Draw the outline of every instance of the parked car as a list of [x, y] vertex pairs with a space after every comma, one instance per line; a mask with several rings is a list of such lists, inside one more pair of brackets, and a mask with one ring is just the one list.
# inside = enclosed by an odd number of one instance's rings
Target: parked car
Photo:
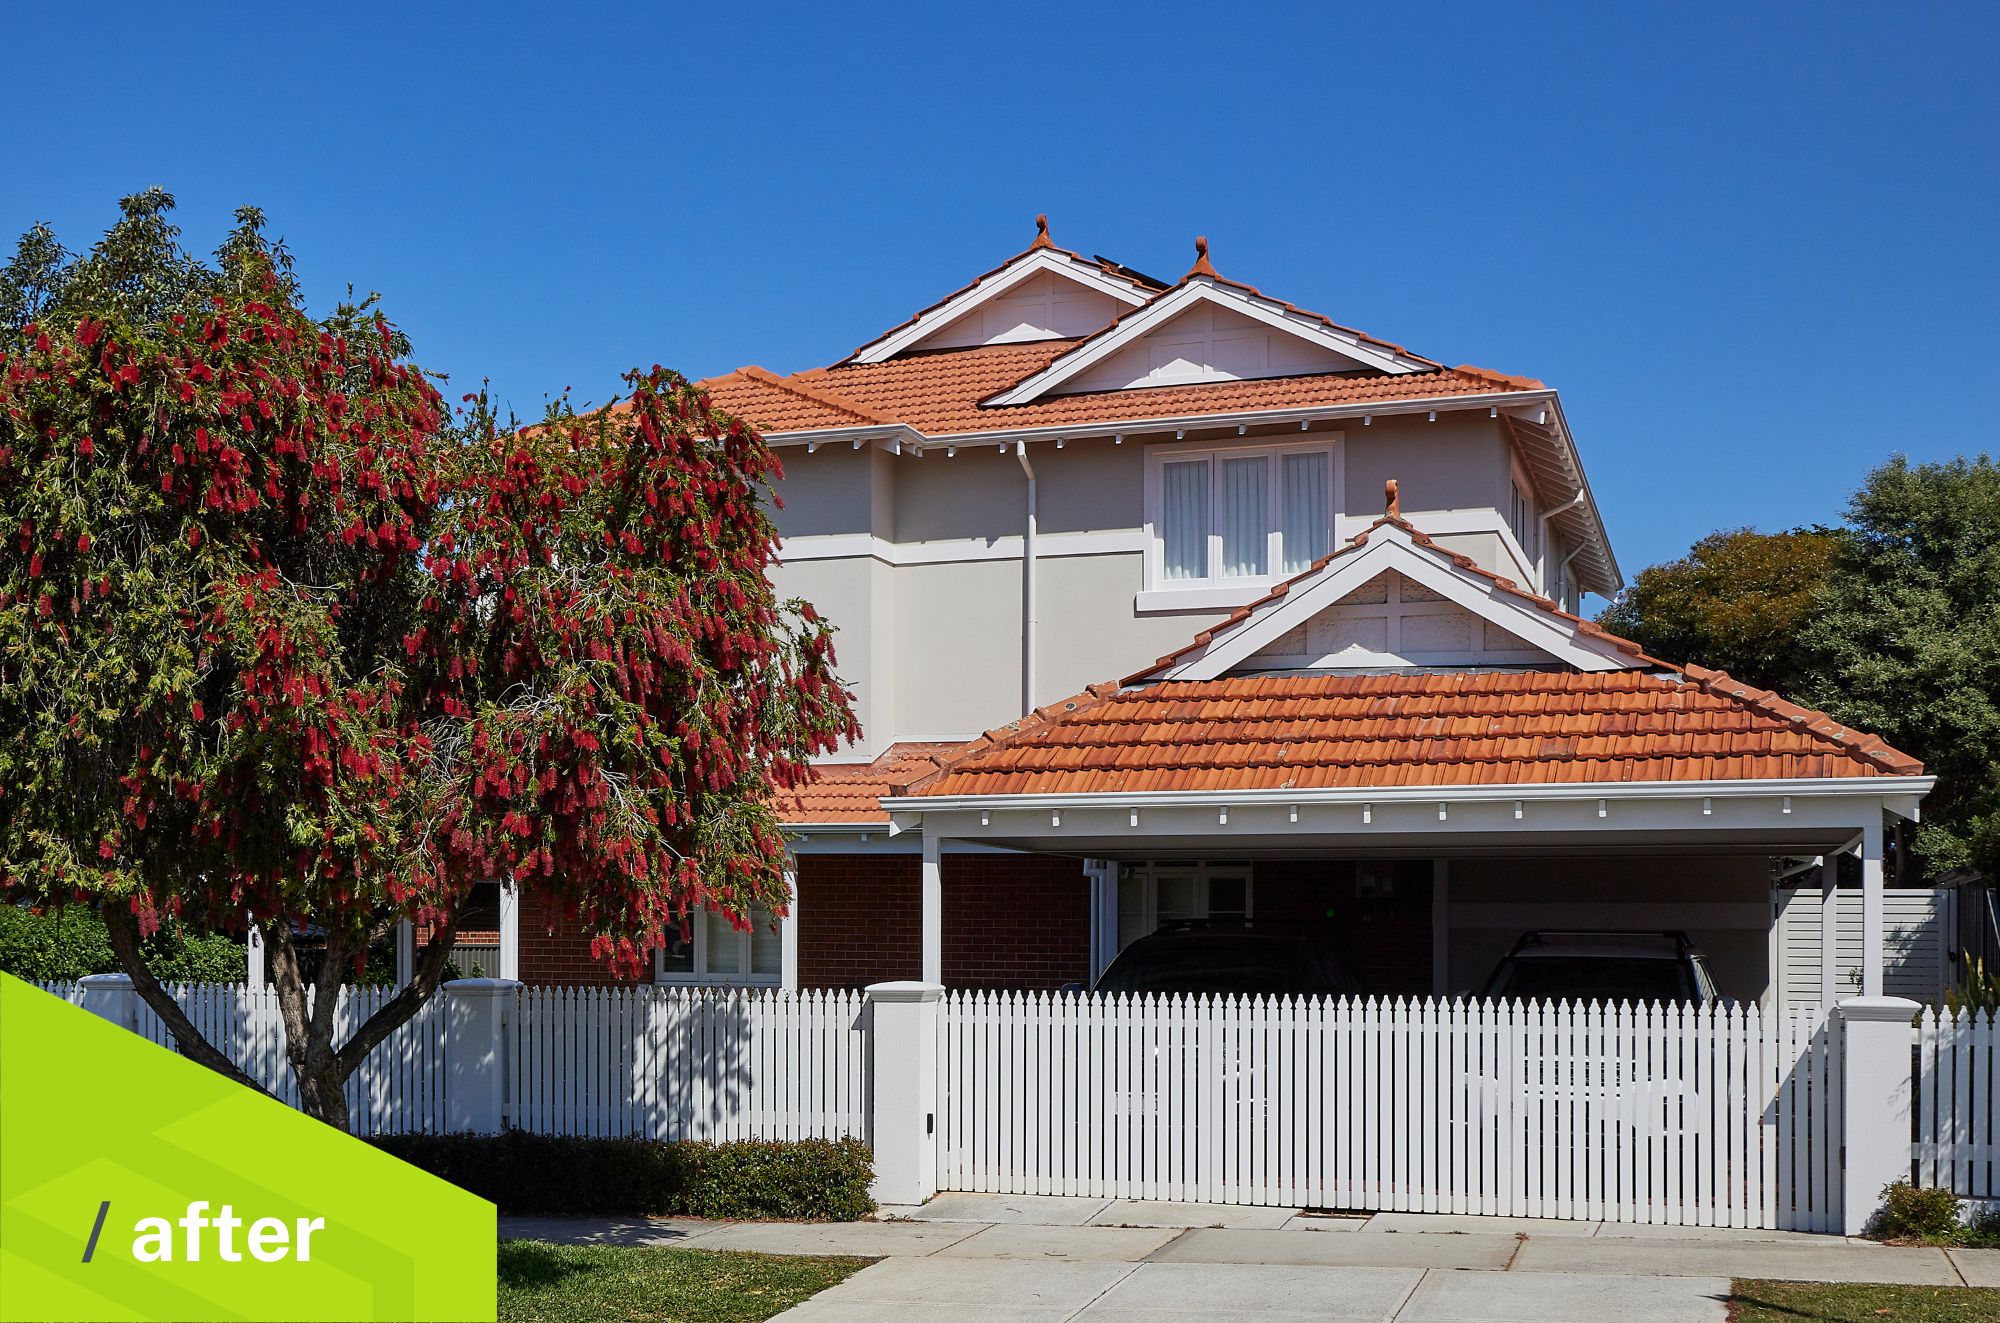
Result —
[[1332, 934], [1324, 925], [1277, 920], [1243, 919], [1177, 920], [1130, 944], [1101, 975], [1094, 990], [1101, 993], [1172, 993], [1195, 995], [1257, 995], [1346, 996], [1358, 993], [1358, 983], [1333, 947]]
[[1719, 997], [1706, 957], [1683, 931], [1544, 930], [1525, 933], [1495, 968], [1484, 987], [1485, 998], [1527, 1001], [1571, 1001], [1692, 1003], [1707, 1006]]

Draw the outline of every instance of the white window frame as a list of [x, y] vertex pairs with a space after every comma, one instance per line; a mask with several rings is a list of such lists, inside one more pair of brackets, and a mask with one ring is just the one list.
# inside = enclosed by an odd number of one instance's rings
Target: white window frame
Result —
[[781, 953], [778, 970], [768, 974], [752, 973], [751, 932], [732, 929], [730, 935], [739, 945], [739, 974], [715, 974], [708, 972], [711, 929], [710, 911], [702, 910], [691, 916], [694, 942], [694, 968], [692, 972], [669, 971], [664, 968], [665, 947], [656, 948], [653, 954], [653, 983], [666, 985], [776, 988], [782, 986], [791, 950], [795, 943], [795, 925], [782, 922], [767, 911], [759, 911], [763, 919], [777, 926]]
[[[1337, 550], [1345, 541], [1341, 515], [1345, 501], [1343, 432], [1333, 430], [1275, 442], [1270, 438], [1166, 443], [1148, 447], [1146, 460], [1145, 513], [1146, 557], [1140, 609], [1191, 609], [1219, 605], [1240, 605], [1299, 572], [1282, 570], [1283, 458], [1288, 455], [1317, 452], [1328, 455], [1327, 507], [1327, 552]], [[1222, 565], [1221, 494], [1221, 462], [1227, 458], [1268, 457], [1270, 464], [1266, 519], [1266, 573], [1258, 575], [1229, 577], [1218, 573]], [[1165, 574], [1163, 491], [1164, 467], [1171, 462], [1209, 460], [1210, 525], [1208, 535], [1208, 577], [1197, 579], [1168, 579]]]

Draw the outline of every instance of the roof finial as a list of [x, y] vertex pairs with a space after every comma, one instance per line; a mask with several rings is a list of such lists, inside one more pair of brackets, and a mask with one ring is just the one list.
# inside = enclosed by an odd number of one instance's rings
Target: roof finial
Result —
[[1047, 213], [1039, 213], [1035, 219], [1037, 233], [1036, 238], [1031, 245], [1031, 249], [1051, 248], [1055, 247], [1049, 235], [1049, 225]]
[[1397, 479], [1391, 478], [1385, 482], [1385, 493], [1386, 515], [1392, 518], [1400, 518], [1401, 514], [1400, 509], [1399, 486]]
[[1217, 277], [1218, 273], [1209, 261], [1209, 250], [1208, 241], [1205, 236], [1197, 236], [1195, 243], [1197, 258], [1188, 273], [1188, 277], [1199, 275]]

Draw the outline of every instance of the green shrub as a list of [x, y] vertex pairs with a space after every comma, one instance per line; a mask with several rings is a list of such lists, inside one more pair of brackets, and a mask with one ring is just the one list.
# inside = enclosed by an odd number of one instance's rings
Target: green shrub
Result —
[[1882, 1207], [1873, 1220], [1872, 1232], [1881, 1239], [1956, 1243], [1964, 1236], [1964, 1228], [1959, 1219], [1959, 1197], [1950, 1190], [1936, 1187], [1921, 1188], [1904, 1181], [1884, 1187]]
[[542, 1135], [513, 1131], [500, 1135], [382, 1135], [371, 1140], [378, 1148], [494, 1203], [502, 1213], [524, 1215], [694, 1216], [725, 1219], [855, 1220], [871, 1211], [872, 1152], [861, 1140], [738, 1141], [721, 1144]]
[[[29, 981], [67, 981], [98, 973], [118, 972], [120, 968], [112, 951], [103, 921], [92, 909], [78, 904], [39, 914], [21, 905], [0, 904], [0, 970]], [[199, 932], [168, 916], [158, 931], [142, 942], [149, 966], [162, 982], [242, 982], [247, 975], [247, 957], [243, 943], [226, 935]]]

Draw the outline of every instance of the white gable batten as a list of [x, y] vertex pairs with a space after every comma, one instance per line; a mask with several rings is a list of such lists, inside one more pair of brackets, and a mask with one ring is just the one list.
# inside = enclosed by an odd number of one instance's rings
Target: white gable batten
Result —
[[[1250, 617], [1233, 627], [1218, 630], [1205, 647], [1156, 674], [1162, 680], [1212, 680], [1242, 669], [1268, 669], [1253, 659], [1286, 645], [1303, 626], [1309, 640], [1313, 624], [1344, 607], [1372, 605], [1350, 602], [1387, 570], [1429, 592], [1422, 609], [1404, 613], [1421, 618], [1441, 619], [1445, 603], [1461, 609], [1482, 623], [1481, 653], [1487, 653], [1483, 627], [1490, 625], [1519, 648], [1490, 650], [1519, 655], [1482, 657], [1488, 665], [1551, 660], [1586, 672], [1631, 669], [1646, 665], [1608, 643], [1580, 631], [1565, 617], [1539, 607], [1483, 575], [1466, 572], [1445, 555], [1420, 546], [1398, 524], [1383, 522], [1370, 529], [1361, 548], [1338, 554], [1290, 582], [1287, 590], [1253, 607]], [[1414, 664], [1477, 664], [1468, 647], [1462, 660], [1412, 658], [1386, 648], [1378, 656], [1357, 648], [1359, 655], [1301, 656], [1297, 668], [1338, 670]]]
[[[956, 327], [962, 335], [966, 318], [984, 305], [1013, 296], [1023, 300], [1023, 306], [1050, 303], [1048, 294], [1037, 296], [1031, 287], [1038, 277], [1048, 275], [1077, 287], [1080, 295], [1093, 294], [1107, 301], [1104, 306], [1122, 309], [1138, 307], [1146, 302], [1152, 291], [1056, 248], [1039, 248], [1025, 254], [903, 326], [860, 349], [846, 361], [854, 363], [878, 363], [913, 349], [932, 345], [937, 335]], [[957, 338], [950, 342], [957, 347], [990, 342]], [[1082, 334], [1106, 324], [1108, 317], [1086, 328]], [[1073, 317], [1079, 309], [1075, 306], [1063, 310], [1065, 317]], [[1016, 334], [1013, 339], [1045, 338]]]
[[1118, 325], [1068, 351], [1044, 369], [984, 402], [996, 406], [1028, 403], [1067, 385], [1072, 391], [1085, 388], [1074, 384], [1078, 377], [1134, 345], [1167, 331], [1179, 317], [1200, 305], [1209, 305], [1332, 354], [1352, 368], [1399, 374], [1430, 370], [1436, 366], [1339, 328], [1283, 304], [1204, 277], [1195, 277], [1124, 318]]

